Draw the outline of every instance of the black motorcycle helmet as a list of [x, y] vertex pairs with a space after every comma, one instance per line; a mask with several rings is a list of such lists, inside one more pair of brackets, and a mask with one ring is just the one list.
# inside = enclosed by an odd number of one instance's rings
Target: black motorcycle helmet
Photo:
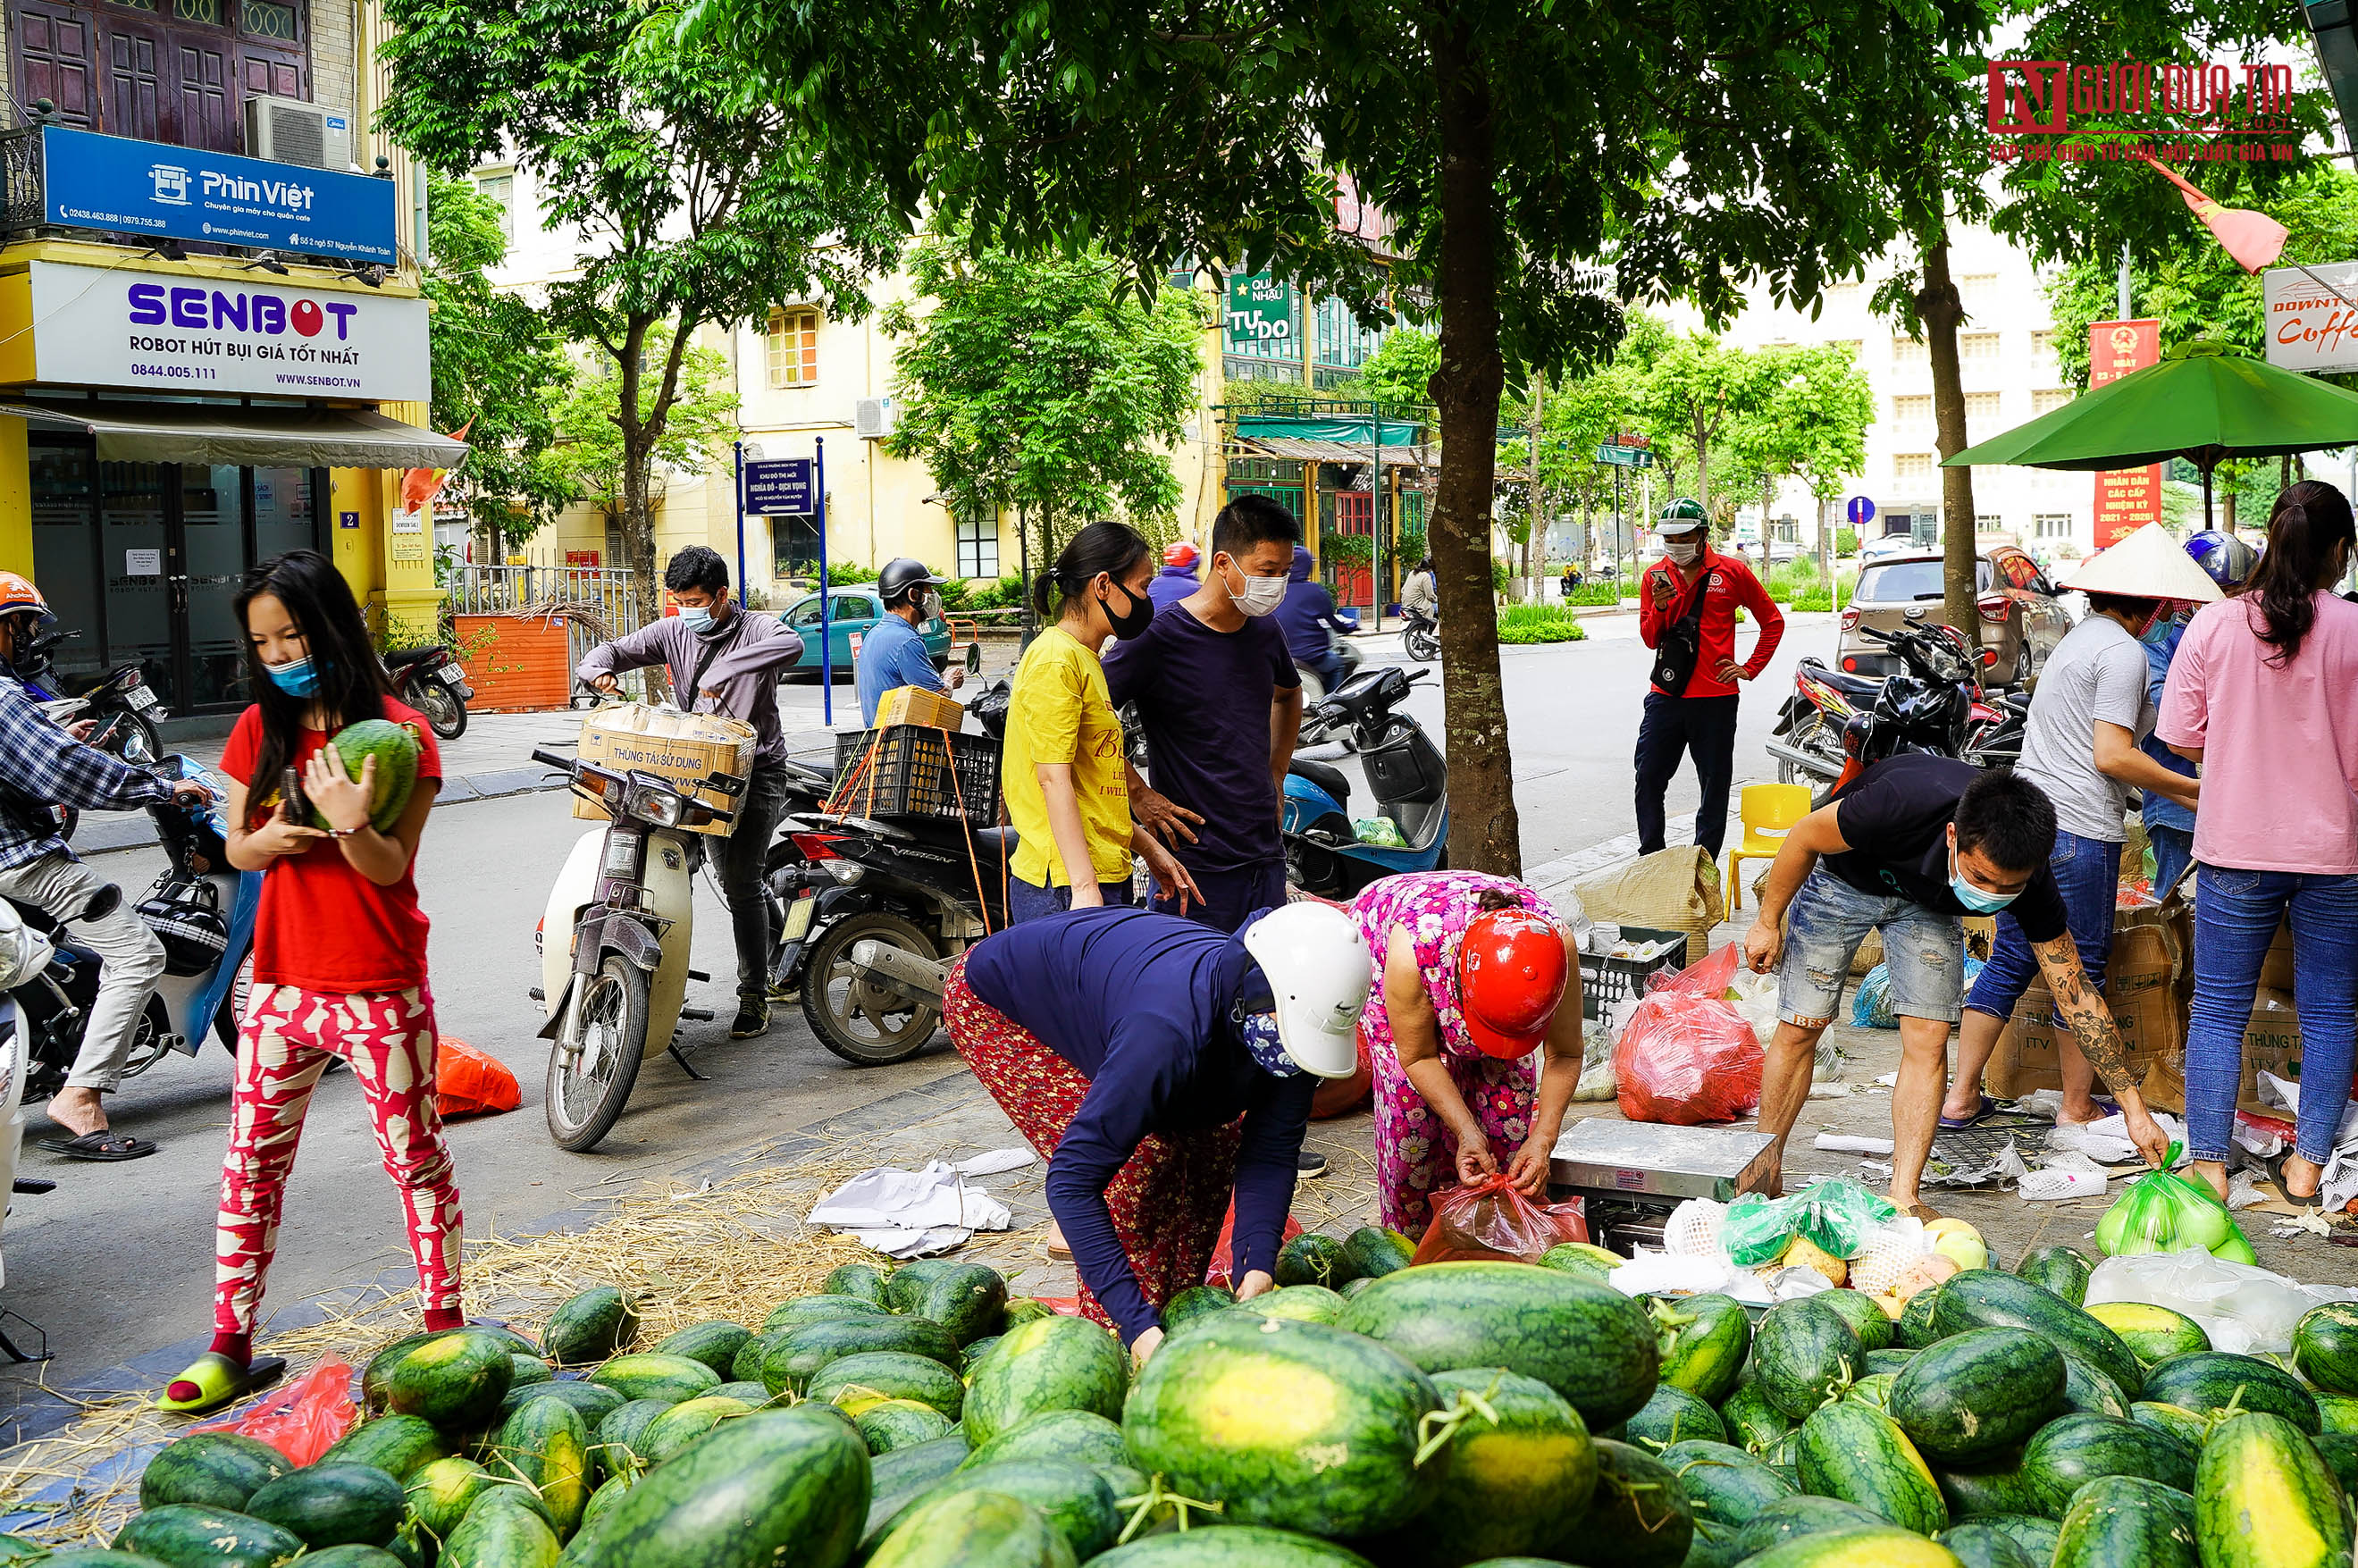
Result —
[[1955, 685], [1931, 683], [1911, 676], [1896, 676], [1888, 679], [1877, 705], [1905, 729], [1921, 730], [1944, 730], [1960, 721], [1967, 712], [1964, 693]]
[[914, 558], [900, 557], [888, 562], [878, 574], [877, 586], [880, 598], [889, 607], [918, 589], [925, 588], [939, 589], [947, 580], [933, 575], [925, 564]]

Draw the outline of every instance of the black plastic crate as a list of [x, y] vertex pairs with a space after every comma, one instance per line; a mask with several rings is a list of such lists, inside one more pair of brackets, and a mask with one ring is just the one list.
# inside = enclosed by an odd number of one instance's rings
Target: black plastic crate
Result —
[[830, 808], [841, 814], [882, 819], [911, 816], [966, 821], [980, 828], [997, 825], [1000, 815], [999, 784], [1001, 744], [998, 739], [909, 725], [841, 734], [837, 741], [836, 784]]
[[1662, 941], [1671, 945], [1653, 959], [1628, 959], [1584, 953], [1579, 957], [1583, 986], [1583, 1016], [1592, 1021], [1601, 1016], [1605, 1007], [1626, 998], [1642, 997], [1652, 976], [1685, 968], [1688, 940], [1686, 932], [1625, 925], [1618, 926], [1623, 939], [1638, 942]]

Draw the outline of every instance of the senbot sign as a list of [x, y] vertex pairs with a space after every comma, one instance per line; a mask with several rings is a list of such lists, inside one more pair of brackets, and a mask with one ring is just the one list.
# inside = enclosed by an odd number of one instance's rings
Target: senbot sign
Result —
[[41, 382], [178, 392], [215, 392], [423, 402], [431, 396], [427, 306], [424, 300], [231, 280], [109, 270], [37, 261], [29, 264], [35, 362]]

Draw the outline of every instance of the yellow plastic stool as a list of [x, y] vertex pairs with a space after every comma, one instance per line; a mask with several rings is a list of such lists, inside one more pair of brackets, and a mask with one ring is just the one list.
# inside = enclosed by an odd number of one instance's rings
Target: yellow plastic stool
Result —
[[1743, 885], [1738, 874], [1743, 861], [1752, 859], [1774, 859], [1790, 829], [1812, 810], [1812, 789], [1806, 784], [1758, 784], [1743, 786], [1738, 815], [1745, 831], [1741, 844], [1728, 850], [1731, 908], [1743, 907]]

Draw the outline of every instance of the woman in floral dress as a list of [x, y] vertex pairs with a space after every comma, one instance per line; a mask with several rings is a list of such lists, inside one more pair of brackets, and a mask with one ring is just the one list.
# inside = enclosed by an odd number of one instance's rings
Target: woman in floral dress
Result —
[[[1535, 1198], [1544, 1193], [1551, 1153], [1582, 1068], [1581, 1011], [1574, 941], [1549, 902], [1520, 883], [1472, 871], [1439, 871], [1392, 876], [1370, 884], [1348, 907], [1376, 961], [1376, 976], [1360, 1023], [1372, 1069], [1381, 1224], [1416, 1237], [1430, 1221], [1430, 1195], [1452, 1182], [1474, 1183], [1504, 1168], [1518, 1188]], [[1534, 1060], [1544, 1046], [1544, 1069]]]

